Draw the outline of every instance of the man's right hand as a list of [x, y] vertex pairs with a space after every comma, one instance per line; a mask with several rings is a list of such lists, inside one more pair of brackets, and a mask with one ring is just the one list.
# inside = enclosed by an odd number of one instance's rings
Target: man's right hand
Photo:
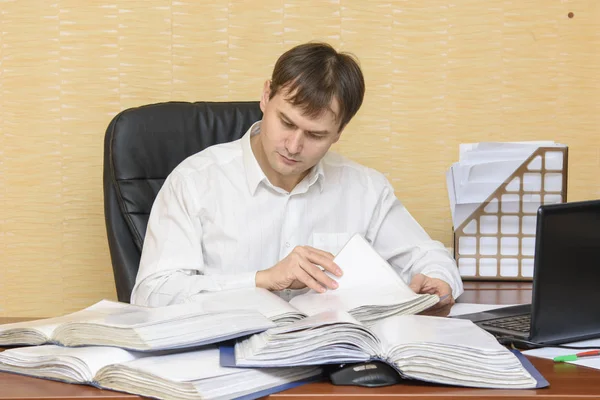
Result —
[[322, 293], [329, 289], [336, 289], [338, 285], [335, 280], [327, 276], [319, 266], [336, 276], [341, 277], [342, 273], [341, 269], [333, 262], [334, 257], [331, 253], [307, 246], [297, 246], [290, 254], [274, 266], [266, 270], [258, 271], [255, 278], [256, 286], [273, 291], [277, 291], [285, 289], [300, 289], [306, 287], [310, 288], [317, 292]]

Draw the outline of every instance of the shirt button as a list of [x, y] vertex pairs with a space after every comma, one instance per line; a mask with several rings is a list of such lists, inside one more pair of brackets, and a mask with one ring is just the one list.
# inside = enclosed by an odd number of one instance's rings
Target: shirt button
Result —
[[289, 248], [290, 247], [290, 243], [288, 242], [286, 242], [285, 245], [285, 247]]

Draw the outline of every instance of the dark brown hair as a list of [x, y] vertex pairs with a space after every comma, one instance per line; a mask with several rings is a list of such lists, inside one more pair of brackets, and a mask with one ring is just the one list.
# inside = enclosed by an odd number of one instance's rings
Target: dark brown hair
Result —
[[364, 78], [356, 58], [348, 53], [338, 52], [328, 43], [313, 42], [299, 45], [289, 50], [280, 56], [274, 67], [270, 87], [270, 99], [283, 89], [287, 92], [286, 100], [295, 106], [299, 106], [307, 116], [314, 118], [320, 116], [324, 111], [329, 110], [333, 98], [337, 99], [339, 106], [339, 111], [336, 120], [339, 124], [339, 130], [343, 129], [360, 108], [364, 97], [365, 87]]

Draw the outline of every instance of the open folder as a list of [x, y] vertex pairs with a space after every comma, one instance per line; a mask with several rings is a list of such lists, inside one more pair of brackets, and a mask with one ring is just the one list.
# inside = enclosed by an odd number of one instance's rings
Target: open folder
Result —
[[254, 399], [320, 379], [322, 371], [319, 367], [282, 368], [260, 369], [241, 369], [221, 367], [219, 363], [219, 350], [212, 345], [189, 351], [173, 353], [137, 353], [113, 347], [99, 347], [95, 346], [72, 348], [49, 345], [40, 346], [10, 349], [0, 353], [0, 371], [8, 372], [71, 383], [83, 384], [130, 393], [152, 398], [180, 400], [223, 399]]
[[539, 205], [566, 202], [568, 154], [567, 146], [549, 141], [539, 142], [484, 143], [464, 144], [460, 146], [459, 160], [448, 169], [446, 178], [454, 231], [454, 253], [461, 276], [465, 279], [504, 280], [531, 280], [533, 276], [533, 259], [535, 244], [536, 213]]
[[140, 351], [152, 351], [181, 348], [190, 348], [239, 337], [262, 331], [276, 325], [257, 310], [238, 309], [234, 306], [216, 311], [208, 311], [196, 304], [179, 304], [154, 308], [103, 300], [87, 308], [67, 315], [51, 318], [0, 325], [0, 346], [55, 344], [72, 347], [86, 345], [111, 346]]
[[520, 353], [514, 353], [504, 347], [490, 334], [468, 320], [412, 315], [398, 315], [383, 319], [368, 327], [358, 321], [347, 313], [339, 311], [328, 311], [285, 326], [274, 328], [239, 341], [233, 346], [221, 345], [221, 365], [225, 367], [245, 367], [264, 368], [318, 365], [331, 363], [340, 364], [379, 360], [393, 367], [402, 378], [448, 385], [487, 388], [544, 388], [549, 384]]

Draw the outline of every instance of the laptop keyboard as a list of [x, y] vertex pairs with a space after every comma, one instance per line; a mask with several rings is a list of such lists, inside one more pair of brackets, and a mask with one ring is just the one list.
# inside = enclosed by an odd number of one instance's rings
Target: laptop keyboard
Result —
[[530, 326], [531, 314], [525, 314], [523, 315], [505, 317], [487, 321], [481, 323], [482, 326], [489, 327], [498, 328], [520, 332], [527, 333], [530, 331]]

